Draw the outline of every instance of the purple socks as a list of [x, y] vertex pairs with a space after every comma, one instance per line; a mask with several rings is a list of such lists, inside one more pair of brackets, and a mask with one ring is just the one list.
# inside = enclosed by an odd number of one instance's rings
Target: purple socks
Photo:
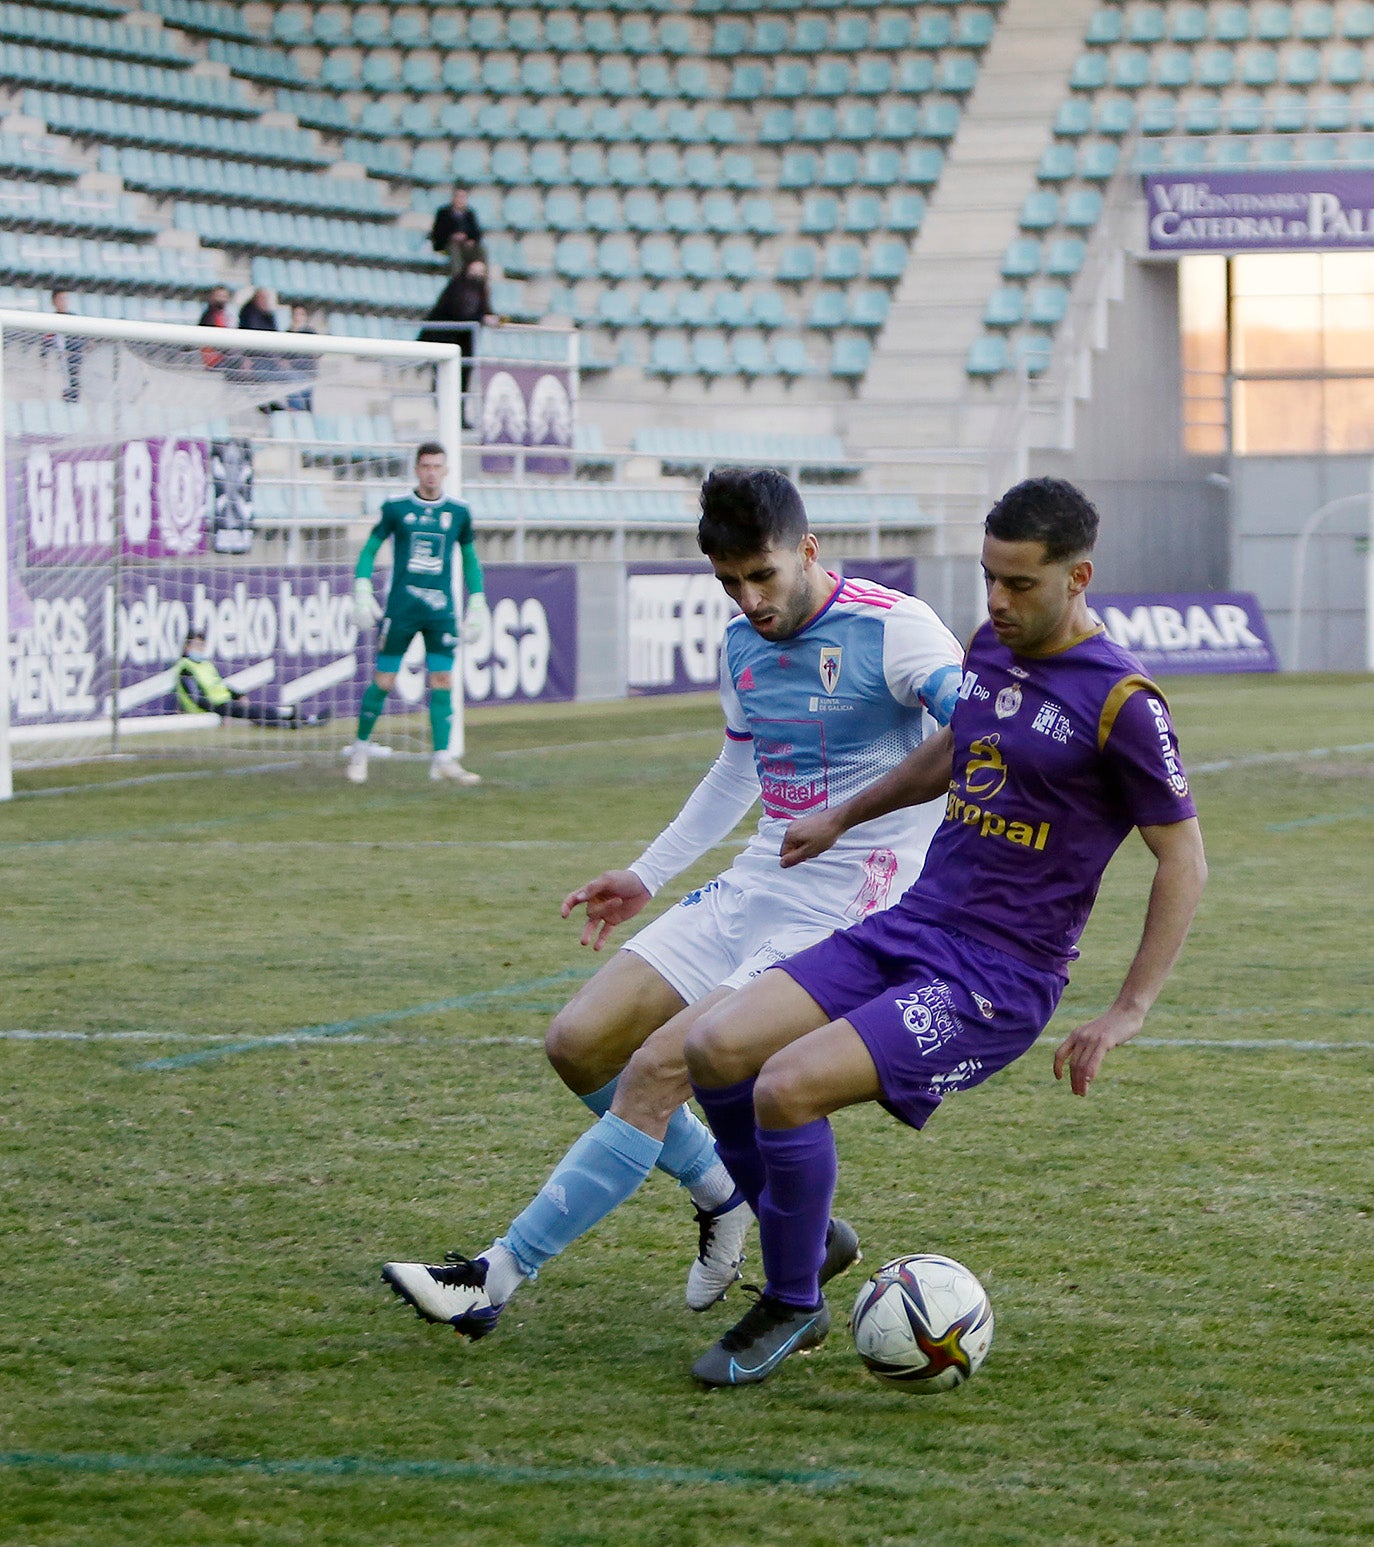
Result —
[[824, 1257], [826, 1233], [837, 1176], [837, 1157], [830, 1123], [824, 1117], [796, 1129], [758, 1130], [753, 1106], [754, 1078], [719, 1089], [694, 1089], [716, 1139], [716, 1150], [760, 1221], [760, 1236], [768, 1293], [787, 1304], [810, 1309], [822, 1299], [817, 1276]]
[[821, 1118], [794, 1129], [756, 1130], [758, 1149], [763, 1158], [767, 1180], [757, 1208], [760, 1225], [760, 1239], [768, 1293], [784, 1303], [808, 1310], [817, 1306], [822, 1298], [817, 1276], [825, 1255], [825, 1241], [837, 1175], [837, 1155], [829, 1119]]

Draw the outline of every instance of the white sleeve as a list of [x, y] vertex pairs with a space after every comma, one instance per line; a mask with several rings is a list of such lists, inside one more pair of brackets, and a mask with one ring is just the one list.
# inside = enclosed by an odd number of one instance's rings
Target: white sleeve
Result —
[[885, 621], [883, 648], [884, 676], [894, 699], [910, 707], [923, 706], [938, 724], [945, 727], [951, 719], [963, 673], [963, 651], [954, 636], [926, 603], [911, 598], [890, 609]]
[[671, 823], [630, 867], [652, 894], [727, 836], [756, 801], [760, 790], [751, 741], [728, 735], [720, 754]]

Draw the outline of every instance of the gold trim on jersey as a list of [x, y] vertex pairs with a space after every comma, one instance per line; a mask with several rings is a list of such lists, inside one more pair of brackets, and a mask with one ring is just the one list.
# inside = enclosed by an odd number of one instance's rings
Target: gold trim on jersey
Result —
[[1099, 719], [1097, 743], [1099, 753], [1104, 749], [1120, 712], [1130, 697], [1138, 691], [1145, 691], [1154, 695], [1168, 708], [1167, 701], [1158, 686], [1149, 679], [1139, 674], [1132, 674], [1123, 678], [1112, 688], [1103, 704]]

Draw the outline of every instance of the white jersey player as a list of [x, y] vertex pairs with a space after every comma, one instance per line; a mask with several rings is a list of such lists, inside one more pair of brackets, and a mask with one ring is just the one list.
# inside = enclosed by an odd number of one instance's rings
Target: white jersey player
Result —
[[[474, 1259], [452, 1252], [444, 1265], [388, 1262], [382, 1277], [422, 1315], [475, 1339], [490, 1331], [516, 1287], [633, 1193], [656, 1165], [680, 1181], [696, 1204], [700, 1245], [686, 1287], [688, 1307], [704, 1311], [737, 1279], [750, 1210], [717, 1157], [710, 1134], [685, 1104], [689, 1087], [681, 1048], [698, 1015], [780, 960], [894, 902], [917, 877], [942, 808], [938, 801], [855, 827], [821, 859], [789, 871], [778, 864], [783, 835], [792, 819], [846, 800], [890, 771], [952, 714], [962, 674], [960, 645], [926, 604], [867, 581], [841, 581], [823, 568], [798, 490], [772, 470], [717, 470], [703, 484], [699, 543], [741, 614], [728, 626], [721, 654], [721, 695], [727, 734], [721, 753], [671, 824], [627, 870], [607, 872], [565, 898], [562, 914], [586, 906], [582, 943], [597, 950], [664, 885], [726, 837], [759, 798], [764, 812], [745, 849], [728, 869], [638, 933], [584, 986], [550, 1026], [546, 1049], [559, 1075], [600, 1119], [571, 1147], [542, 1190], [493, 1245]], [[859, 1258], [857, 1236], [842, 1220], [832, 1221], [822, 1275], [830, 1278]]]

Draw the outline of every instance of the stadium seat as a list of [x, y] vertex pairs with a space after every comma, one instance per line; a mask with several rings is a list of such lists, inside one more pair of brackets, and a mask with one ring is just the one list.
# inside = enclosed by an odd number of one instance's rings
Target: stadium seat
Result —
[[1006, 250], [1001, 265], [1001, 274], [1007, 278], [1024, 278], [1032, 276], [1040, 271], [1042, 256], [1040, 242], [1031, 236], [1013, 239]]
[[780, 376], [796, 377], [814, 375], [815, 368], [806, 352], [806, 345], [793, 334], [780, 333], [774, 340], [772, 355]]
[[1169, 40], [1176, 44], [1188, 46], [1196, 45], [1204, 41], [1207, 35], [1208, 15], [1206, 7], [1200, 4], [1184, 4], [1171, 12], [1168, 31]]
[[868, 277], [872, 280], [888, 283], [894, 283], [900, 280], [905, 272], [909, 250], [906, 243], [895, 240], [887, 240], [876, 243], [869, 260]]
[[812, 279], [816, 272], [816, 256], [815, 249], [809, 245], [795, 245], [785, 249], [779, 261], [776, 276], [780, 283], [789, 284], [803, 284]]
[[807, 326], [815, 330], [832, 331], [844, 326], [847, 320], [847, 299], [843, 291], [822, 289], [817, 292], [813, 298], [807, 320]]
[[1068, 100], [1063, 104], [1056, 118], [1053, 131], [1056, 137], [1067, 138], [1075, 138], [1090, 132], [1093, 126], [1093, 103], [1086, 97], [1076, 97]]
[[[710, 310], [710, 321], [715, 325], [731, 330], [746, 328], [750, 323], [750, 300], [746, 292], [731, 288], [717, 291], [711, 299]], [[705, 295], [705, 291], [688, 293]]]
[[777, 374], [777, 368], [769, 353], [765, 339], [761, 335], [751, 332], [741, 332], [734, 339], [731, 346], [731, 359], [734, 369], [742, 375], [749, 378], [765, 377]]
[[825, 235], [835, 230], [840, 221], [839, 200], [832, 194], [812, 193], [805, 201], [798, 230], [805, 235]]
[[990, 296], [983, 315], [983, 323], [987, 328], [1002, 329], [1014, 327], [1022, 322], [1025, 312], [1026, 297], [1024, 290], [1016, 287], [1003, 287], [994, 291]]
[[1117, 6], [1110, 6], [1095, 13], [1090, 19], [1085, 35], [1085, 42], [1094, 47], [1107, 47], [1120, 41], [1125, 33], [1121, 9]]
[[651, 346], [648, 368], [651, 374], [677, 376], [690, 374], [691, 366], [685, 339], [676, 334], [660, 332], [654, 335]]
[[1051, 228], [1059, 221], [1059, 199], [1053, 191], [1039, 190], [1028, 195], [1023, 202], [1018, 222], [1022, 230], [1045, 230]]
[[1253, 35], [1257, 40], [1269, 42], [1285, 42], [1292, 34], [1293, 27], [1292, 8], [1287, 4], [1269, 4], [1259, 7]]
[[1035, 288], [1030, 294], [1026, 317], [1033, 326], [1051, 328], [1057, 327], [1067, 314], [1069, 299], [1069, 289], [1060, 285], [1042, 285]]
[[1250, 38], [1250, 7], [1246, 4], [1232, 4], [1219, 9], [1214, 19], [1212, 27], [1212, 37], [1218, 42], [1234, 44], [1246, 41]]
[[863, 261], [863, 247], [855, 242], [839, 242], [825, 248], [821, 274], [822, 279], [832, 282], [850, 282], [858, 279], [862, 271]]
[[1071, 277], [1077, 274], [1081, 268], [1086, 254], [1086, 245], [1081, 238], [1065, 237], [1055, 241], [1050, 248], [1044, 263], [1044, 271], [1047, 275], [1057, 277]]
[[830, 371], [832, 375], [842, 379], [857, 380], [867, 372], [872, 357], [872, 345], [866, 337], [842, 336], [836, 342], [832, 353]]
[[966, 364], [966, 371], [969, 376], [977, 378], [990, 378], [1001, 374], [1008, 368], [1009, 358], [1005, 339], [999, 335], [988, 335], [976, 339], [970, 347]]
[[755, 327], [768, 331], [775, 331], [789, 326], [792, 322], [783, 297], [777, 290], [766, 289], [754, 292], [750, 304], [750, 318]]

